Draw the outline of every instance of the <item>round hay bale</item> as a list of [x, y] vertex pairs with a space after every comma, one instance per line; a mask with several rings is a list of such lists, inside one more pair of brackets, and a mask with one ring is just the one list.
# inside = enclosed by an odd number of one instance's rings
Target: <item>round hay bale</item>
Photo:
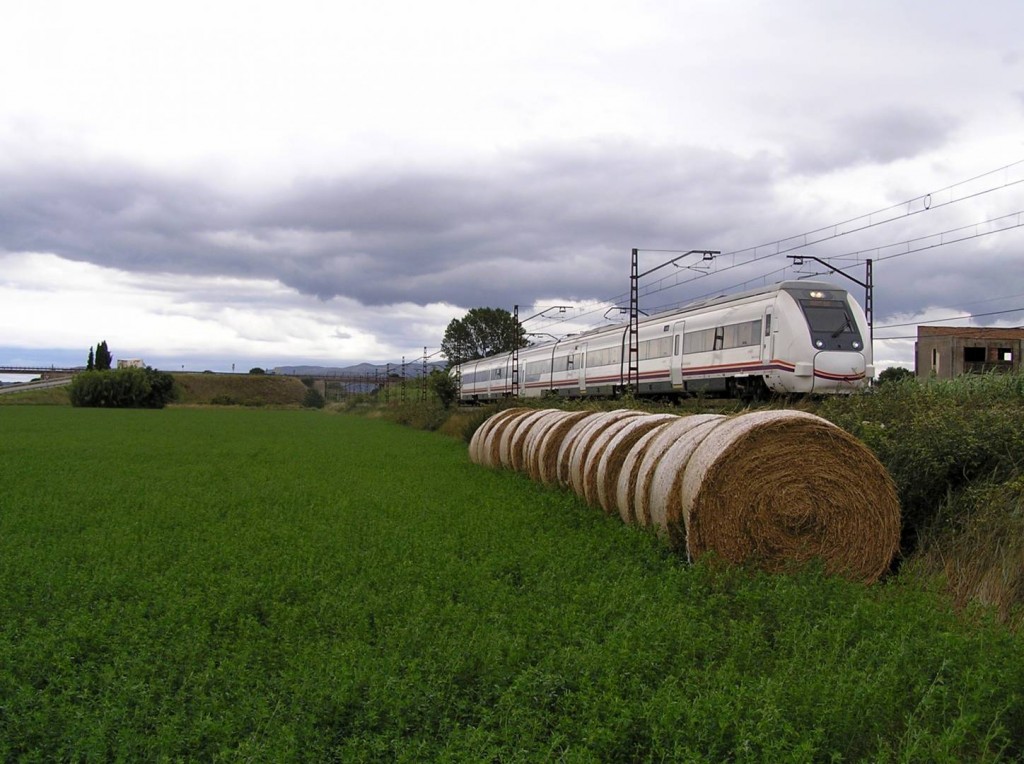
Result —
[[649, 497], [650, 488], [655, 469], [672, 444], [687, 432], [708, 422], [725, 420], [726, 416], [703, 414], [684, 417], [657, 431], [657, 435], [647, 446], [643, 457], [637, 469], [632, 507], [637, 525], [646, 526], [651, 524]]
[[671, 425], [672, 421], [666, 421], [658, 424], [639, 438], [629, 450], [625, 457], [616, 482], [614, 505], [624, 523], [629, 524], [635, 524], [639, 522], [637, 518], [634, 505], [636, 480], [641, 465], [651, 444], [658, 435], [662, 429]]
[[716, 427], [724, 425], [728, 420], [724, 418], [717, 418], [699, 423], [679, 434], [677, 439], [666, 449], [653, 470], [648, 488], [647, 501], [647, 513], [652, 524], [667, 533], [679, 526], [681, 514], [681, 494], [680, 489], [686, 466], [693, 453], [700, 444]]
[[558, 473], [559, 455], [565, 440], [590, 417], [595, 415], [595, 412], [573, 412], [548, 429], [538, 447], [535, 458], [537, 463], [539, 478], [544, 484], [550, 485], [558, 483]]
[[526, 449], [531, 437], [545, 421], [549, 419], [555, 414], [563, 413], [553, 409], [541, 409], [526, 419], [520, 421], [520, 425], [517, 429], [510, 445], [510, 469], [521, 472], [527, 472], [526, 463]]
[[900, 542], [900, 510], [894, 486], [885, 469], [862, 443], [822, 418], [797, 411], [762, 411], [738, 417], [714, 429], [695, 450], [688, 463], [681, 486], [681, 500], [688, 557], [694, 561], [710, 550], [731, 563], [754, 562], [774, 572], [818, 557], [827, 571], [870, 583], [887, 570]]
[[625, 409], [621, 409], [604, 413], [592, 419], [584, 429], [580, 432], [573, 445], [566, 464], [565, 484], [582, 497], [584, 496], [584, 474], [583, 469], [590, 452], [606, 431], [622, 421], [632, 419], [643, 416], [643, 412]]
[[497, 412], [484, 421], [477, 429], [471, 439], [469, 447], [469, 456], [474, 463], [486, 466], [490, 466], [487, 461], [486, 445], [489, 439], [491, 432], [495, 425], [507, 417], [525, 410], [521, 408], [511, 408]]
[[[468, 452], [471, 461], [477, 464], [481, 464], [481, 456], [482, 444], [494, 422], [495, 415], [491, 415], [480, 424], [474, 432], [469, 443]], [[500, 414], [504, 412], [497, 412]]]
[[[589, 460], [594, 465], [585, 467], [585, 489], [587, 500], [599, 506], [609, 514], [617, 511], [616, 498], [616, 488], [620, 474], [627, 456], [633, 447], [642, 436], [659, 426], [680, 418], [672, 414], [653, 414], [623, 421], [621, 426], [614, 432], [604, 445], [597, 444]], [[595, 452], [600, 450], [595, 460]]]
[[603, 472], [599, 474], [601, 467], [601, 460], [609, 446], [623, 430], [629, 431], [631, 425], [652, 420], [656, 421], [667, 418], [677, 418], [670, 415], [655, 415], [640, 413], [636, 416], [622, 418], [604, 427], [592, 437], [587, 451], [581, 455], [581, 464], [579, 470], [580, 487], [578, 491], [590, 505], [596, 507], [600, 506], [598, 495], [598, 482], [603, 479]]
[[483, 445], [483, 453], [484, 463], [495, 468], [503, 466], [500, 454], [504, 433], [518, 420], [531, 414], [533, 409], [523, 408], [515, 408], [512, 413], [496, 422], [489, 431]]
[[528, 431], [531, 421], [545, 412], [531, 409], [529, 413], [512, 420], [502, 433], [499, 444], [499, 465], [507, 469], [513, 469], [513, 447], [519, 433]]
[[532, 479], [541, 482], [539, 457], [541, 447], [548, 432], [560, 422], [573, 414], [573, 412], [552, 409], [547, 417], [537, 423], [527, 437], [524, 452], [525, 469]]

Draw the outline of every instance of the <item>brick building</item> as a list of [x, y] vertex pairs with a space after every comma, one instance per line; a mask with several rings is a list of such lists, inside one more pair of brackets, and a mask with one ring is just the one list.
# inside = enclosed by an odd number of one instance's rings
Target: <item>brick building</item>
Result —
[[950, 379], [965, 373], [982, 373], [990, 371], [1019, 371], [1024, 344], [1024, 327], [1014, 328], [988, 328], [919, 326], [915, 346], [915, 372], [918, 378], [929, 378]]

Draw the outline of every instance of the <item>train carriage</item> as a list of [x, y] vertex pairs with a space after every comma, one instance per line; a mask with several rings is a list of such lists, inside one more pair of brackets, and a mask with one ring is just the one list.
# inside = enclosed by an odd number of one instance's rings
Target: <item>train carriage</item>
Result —
[[[852, 392], [866, 387], [874, 373], [868, 329], [862, 308], [845, 289], [825, 282], [789, 281], [748, 292], [706, 300], [646, 318], [638, 326], [636, 394], [661, 396], [713, 392], [735, 395], [754, 395], [761, 392], [831, 394]], [[570, 397], [615, 395], [629, 384], [629, 325], [619, 325], [519, 350], [519, 395], [527, 397], [554, 395]], [[513, 392], [511, 352], [459, 365], [452, 371], [460, 376], [460, 396], [463, 401], [486, 400], [510, 396]]]

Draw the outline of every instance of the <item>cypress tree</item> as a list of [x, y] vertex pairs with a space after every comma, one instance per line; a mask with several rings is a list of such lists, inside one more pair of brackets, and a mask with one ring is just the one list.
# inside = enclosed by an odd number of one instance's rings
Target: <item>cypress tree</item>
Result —
[[105, 340], [97, 345], [95, 356], [95, 369], [100, 371], [111, 370], [112, 356], [108, 349], [107, 343]]

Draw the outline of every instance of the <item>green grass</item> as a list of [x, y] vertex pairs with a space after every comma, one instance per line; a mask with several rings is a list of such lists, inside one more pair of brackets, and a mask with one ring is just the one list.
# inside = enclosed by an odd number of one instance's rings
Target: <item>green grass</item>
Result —
[[487, 471], [469, 463], [462, 442], [376, 420], [303, 411], [230, 409], [140, 411], [10, 407], [0, 411], [0, 760], [77, 760], [630, 761], [634, 760], [911, 761], [1012, 760], [1024, 754], [1024, 641], [981, 609], [956, 616], [945, 598], [895, 579], [869, 589], [811, 571], [784, 577], [707, 565], [690, 567], [651, 537], [515, 474]]

